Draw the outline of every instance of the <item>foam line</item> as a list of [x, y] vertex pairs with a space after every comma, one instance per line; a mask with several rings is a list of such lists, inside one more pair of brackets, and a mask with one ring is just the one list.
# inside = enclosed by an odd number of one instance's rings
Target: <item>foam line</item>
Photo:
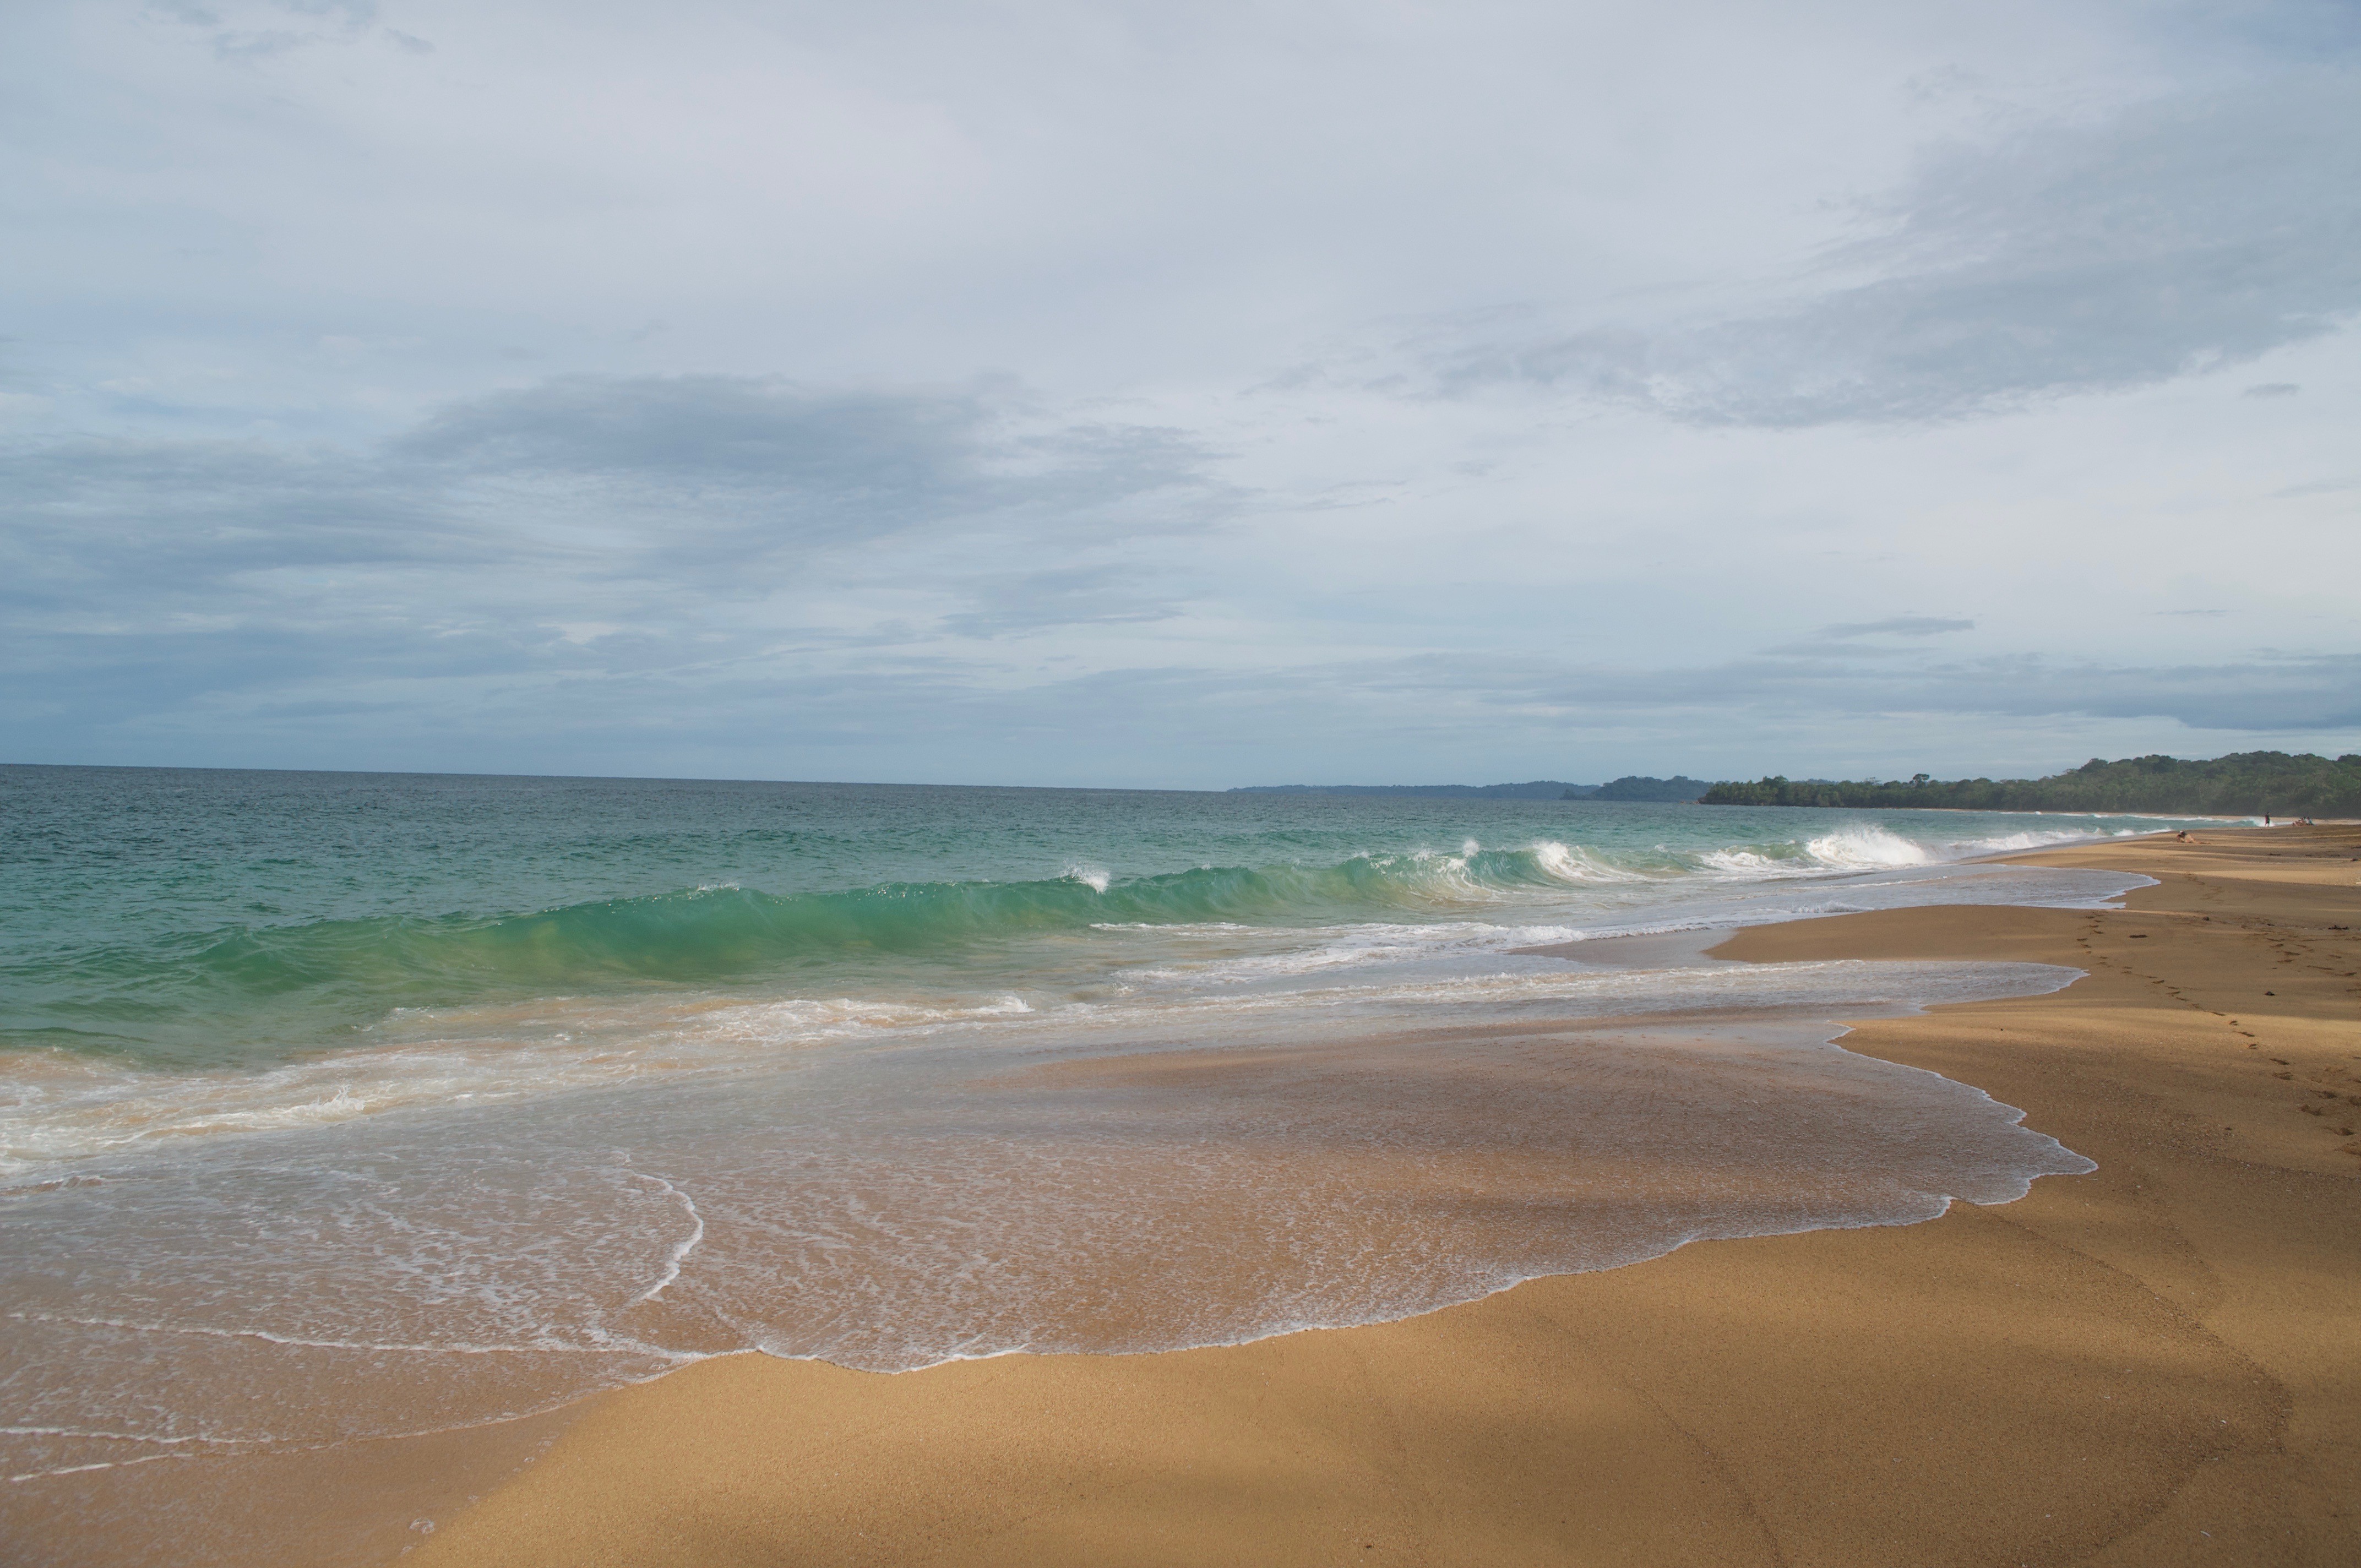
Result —
[[690, 1196], [667, 1179], [646, 1173], [630, 1171], [634, 1178], [655, 1182], [668, 1195], [679, 1201], [693, 1224], [692, 1233], [670, 1251], [662, 1277], [633, 1299], [632, 1306], [653, 1300], [679, 1277], [684, 1261], [703, 1239], [706, 1228], [701, 1215]]
[[443, 1354], [577, 1354], [598, 1355], [632, 1354], [675, 1360], [697, 1359], [687, 1354], [623, 1341], [611, 1348], [566, 1344], [511, 1345], [465, 1343], [432, 1344], [308, 1339], [281, 1335], [257, 1329], [232, 1330], [193, 1325], [156, 1324], [115, 1318], [82, 1318], [54, 1314], [13, 1312], [6, 1314], [11, 1320], [120, 1330], [124, 1332], [228, 1339], [251, 1339], [287, 1348], [347, 1350], [378, 1353]]

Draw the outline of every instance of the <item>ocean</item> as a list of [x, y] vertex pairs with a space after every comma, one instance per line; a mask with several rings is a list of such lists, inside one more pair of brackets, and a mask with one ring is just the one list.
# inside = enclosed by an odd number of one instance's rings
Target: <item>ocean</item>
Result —
[[[1703, 957], [1715, 931], [1771, 919], [1938, 902], [2099, 906], [2141, 878], [1988, 861], [2010, 850], [2171, 828], [2159, 819], [1384, 797], [12, 766], [0, 770], [0, 1524], [53, 1542], [65, 1518], [135, 1561], [139, 1515], [166, 1562], [193, 1541], [243, 1539], [233, 1479], [252, 1458], [500, 1423], [719, 1354], [772, 1353], [885, 1373], [1014, 1351], [1106, 1353], [1228, 1343], [1304, 1327], [1380, 1321], [1482, 1296], [1527, 1277], [1643, 1260], [1696, 1238], [1915, 1221], [2091, 1166], [1972, 1087], [1843, 1051], [1840, 1018], [2059, 988], [2074, 971], [2028, 964], [1729, 964]], [[160, 1497], [152, 1475], [233, 1477]]]

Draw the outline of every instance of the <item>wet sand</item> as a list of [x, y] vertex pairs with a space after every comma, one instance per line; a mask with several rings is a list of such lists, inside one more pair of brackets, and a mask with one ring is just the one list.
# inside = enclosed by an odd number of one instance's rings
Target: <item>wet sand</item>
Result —
[[708, 1362], [589, 1403], [541, 1458], [404, 1557], [414, 1564], [1156, 1563], [2341, 1563], [2361, 1560], [2361, 829], [2216, 831], [2009, 858], [2139, 872], [2161, 879], [2117, 913], [1952, 906], [1842, 916], [1741, 931], [1717, 953], [1761, 963], [1839, 958], [2006, 959], [2070, 964], [2091, 973], [2061, 993], [1861, 1023], [1848, 1047], [1980, 1085], [2101, 1166], [2092, 1176], [2042, 1179], [2024, 1201], [1905, 1226], [1695, 1244], [1653, 1263], [1545, 1280], [1407, 1321], [1149, 1356], [1007, 1356], [887, 1377], [750, 1355]]

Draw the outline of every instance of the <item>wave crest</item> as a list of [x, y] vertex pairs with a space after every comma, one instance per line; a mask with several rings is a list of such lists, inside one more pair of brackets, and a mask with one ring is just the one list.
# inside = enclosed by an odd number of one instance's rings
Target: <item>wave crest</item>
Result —
[[[1526, 924], [1571, 890], [1697, 879], [1744, 882], [1904, 868], [2091, 834], [2035, 832], [1934, 848], [1858, 820], [1811, 839], [1691, 850], [1594, 847], [1543, 839], [1524, 847], [1361, 853], [1330, 865], [1210, 866], [1129, 878], [1080, 861], [1044, 881], [890, 883], [842, 891], [775, 894], [729, 883], [509, 915], [377, 916], [193, 934], [11, 964], [0, 975], [12, 1003], [0, 1021], [0, 1045], [61, 1047], [75, 1054], [129, 1048], [162, 1066], [278, 1058], [286, 1047], [323, 1044], [400, 1009], [728, 982], [759, 975], [818, 977], [841, 963], [950, 957], [1034, 937], [1136, 927], [1294, 927], [1463, 920]], [[238, 1016], [260, 1025], [240, 1047], [223, 1046], [217, 1020]]]

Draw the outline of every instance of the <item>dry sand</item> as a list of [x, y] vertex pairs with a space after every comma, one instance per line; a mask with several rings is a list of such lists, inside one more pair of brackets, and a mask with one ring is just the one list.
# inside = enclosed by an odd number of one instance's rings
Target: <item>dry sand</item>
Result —
[[2033, 959], [2090, 971], [2063, 993], [1861, 1024], [1849, 1047], [1976, 1083], [2101, 1165], [2094, 1176], [2044, 1179], [2026, 1200], [1911, 1226], [1697, 1244], [1650, 1264], [1548, 1280], [1408, 1321], [1152, 1356], [1010, 1356], [889, 1377], [749, 1355], [711, 1362], [592, 1402], [545, 1455], [404, 1559], [410, 1564], [1676, 1563], [1680, 1564], [2356, 1563], [2361, 1553], [2361, 830], [2223, 831], [2011, 858], [2137, 871], [2162, 879], [2106, 913], [1955, 907], [1843, 916], [1742, 931], [1718, 951], [1755, 962], [1850, 957]]

